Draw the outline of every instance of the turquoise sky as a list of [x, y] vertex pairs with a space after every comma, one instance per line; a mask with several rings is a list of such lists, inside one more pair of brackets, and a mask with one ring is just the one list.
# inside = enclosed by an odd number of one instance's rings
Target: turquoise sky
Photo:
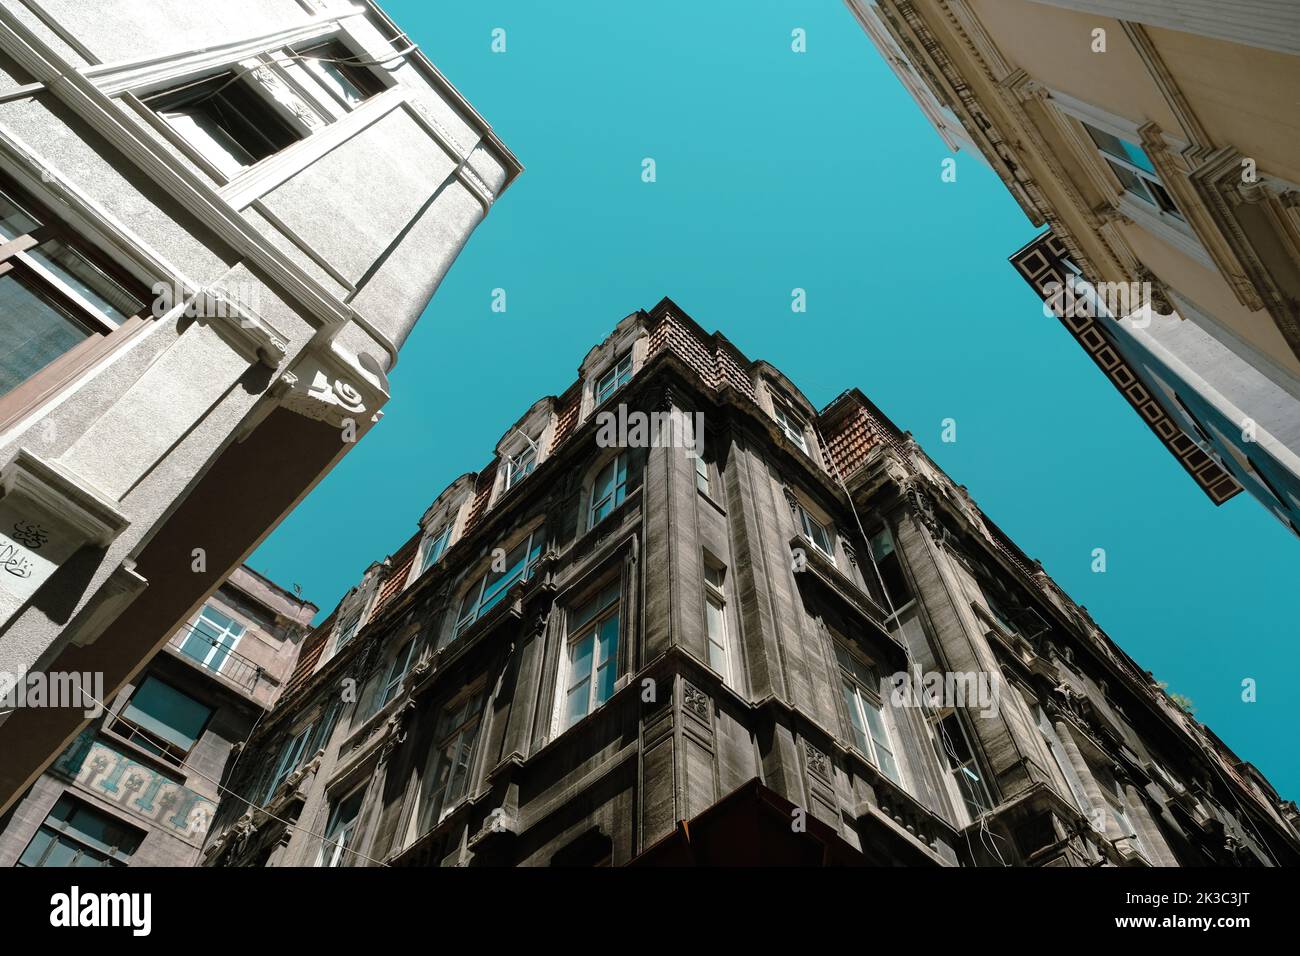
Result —
[[[1299, 543], [1246, 494], [1216, 509], [1013, 271], [1006, 258], [1037, 233], [994, 175], [974, 156], [958, 155], [956, 183], [939, 179], [947, 150], [839, 0], [629, 4], [484, 0], [469, 5], [387, 0], [385, 9], [479, 110], [527, 168], [472, 238], [401, 353], [384, 419], [252, 556], [253, 567], [329, 609], [373, 560], [381, 560], [408, 539], [427, 504], [456, 476], [486, 465], [498, 437], [538, 398], [569, 386], [584, 355], [619, 319], [668, 295], [708, 329], [720, 329], [752, 358], [765, 358], [787, 373], [819, 407], [850, 385], [859, 387], [925, 446], [930, 455], [1140, 663], [1196, 703], [1197, 715], [1289, 797], [1300, 797], [1300, 765], [1294, 740], [1300, 667], [1292, 620]], [[1108, 573], [1090, 572], [1092, 548], [1106, 548]], [[807, 289], [808, 312], [791, 313], [791, 289]], [[1257, 680], [1257, 703], [1241, 702], [1242, 679]], [[957, 443], [939, 441], [944, 418], [957, 421]], [[807, 53], [790, 51], [794, 28], [807, 30]], [[491, 53], [492, 29], [506, 30], [506, 53]], [[508, 312], [491, 312], [491, 291], [507, 292]], [[645, 157], [657, 162], [657, 183], [640, 180]]]

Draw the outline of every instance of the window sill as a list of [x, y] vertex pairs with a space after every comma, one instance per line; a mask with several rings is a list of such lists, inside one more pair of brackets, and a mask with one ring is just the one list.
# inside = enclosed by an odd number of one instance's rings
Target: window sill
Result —
[[801, 573], [809, 574], [820, 583], [861, 619], [865, 619], [899, 648], [906, 649], [905, 643], [888, 628], [886, 612], [877, 604], [872, 596], [865, 591], [834, 564], [831, 559], [818, 549], [803, 534], [797, 534], [788, 541], [792, 552], [801, 548], [805, 556], [805, 567]]

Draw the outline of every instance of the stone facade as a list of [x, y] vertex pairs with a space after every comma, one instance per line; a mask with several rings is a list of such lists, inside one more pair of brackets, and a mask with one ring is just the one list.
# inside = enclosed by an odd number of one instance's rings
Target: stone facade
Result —
[[667, 862], [846, 862], [923, 865], [1174, 865], [1300, 862], [1295, 808], [1173, 701], [899, 429], [856, 389], [817, 411], [775, 366], [746, 358], [721, 333], [708, 334], [667, 299], [625, 319], [585, 359], [571, 388], [540, 400], [503, 436], [488, 467], [458, 479], [434, 500], [411, 539], [368, 571], [306, 643], [287, 692], [249, 741], [230, 787], [247, 802], [223, 802], [204, 851], [207, 865], [589, 865]]
[[[110, 857], [114, 863], [135, 866], [194, 866], [222, 796], [219, 786], [241, 751], [239, 746], [271, 707], [293, 671], [317, 607], [286, 592], [251, 570], [241, 566], [128, 685], [104, 701], [107, 711], [93, 720], [0, 821], [0, 866], [85, 865], [104, 861], [103, 847], [81, 838], [82, 829], [59, 819], [64, 808], [75, 808], [84, 818], [111, 822], [124, 836]], [[147, 712], [156, 717], [178, 715], [202, 727], [183, 753], [158, 735], [159, 727], [138, 716]], [[162, 700], [172, 705], [167, 712], [153, 706]], [[89, 854], [89, 860], [73, 860], [75, 853]]]
[[1050, 228], [1013, 256], [1012, 262], [1092, 359], [1216, 505], [1246, 490], [1291, 532], [1300, 535], [1300, 164], [1300, 126], [1289, 90], [1300, 84], [1300, 14], [1292, 0], [1262, 0], [1248, 5], [1189, 0], [845, 0], [865, 31], [951, 149], [982, 160], [1001, 178], [1033, 224]]
[[[110, 692], [124, 685], [288, 511], [377, 421], [389, 396], [387, 379], [402, 345], [467, 238], [522, 168], [484, 121], [374, 3], [345, 0], [224, 0], [216, 3], [47, 0], [38, 5], [0, 1], [0, 269], [5, 347], [0, 385], [0, 672], [14, 677], [45, 671], [100, 672]], [[0, 813], [78, 736], [82, 720], [21, 712], [0, 716]]]

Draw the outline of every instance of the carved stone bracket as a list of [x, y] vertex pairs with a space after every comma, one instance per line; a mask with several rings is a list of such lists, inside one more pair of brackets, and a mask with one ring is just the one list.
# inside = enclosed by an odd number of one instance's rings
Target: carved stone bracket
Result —
[[705, 723], [709, 723], [710, 715], [710, 698], [701, 690], [689, 682], [683, 681], [683, 708]]

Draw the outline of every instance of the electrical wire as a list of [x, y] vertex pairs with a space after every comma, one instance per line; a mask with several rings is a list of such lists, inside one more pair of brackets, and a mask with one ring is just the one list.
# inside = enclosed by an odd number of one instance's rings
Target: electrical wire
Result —
[[[847, 499], [881, 591], [890, 610], [889, 619], [899, 625], [898, 612], [886, 587], [862, 521], [837, 461], [828, 452], [826, 457], [830, 462], [836, 477]], [[936, 720], [928, 703], [922, 698], [921, 703], [927, 721], [931, 722], [943, 742], [945, 751], [953, 760], [957, 760], [953, 744], [941, 720]], [[985, 841], [984, 834], [996, 838], [987, 828], [987, 819], [992, 811], [988, 811], [980, 815], [981, 833], [981, 843], [997, 857], [1003, 867], [1009, 866], [995, 845]], [[830, 448], [814, 422], [813, 429], [823, 449]], [[963, 829], [963, 834], [972, 857], [969, 834]]]

